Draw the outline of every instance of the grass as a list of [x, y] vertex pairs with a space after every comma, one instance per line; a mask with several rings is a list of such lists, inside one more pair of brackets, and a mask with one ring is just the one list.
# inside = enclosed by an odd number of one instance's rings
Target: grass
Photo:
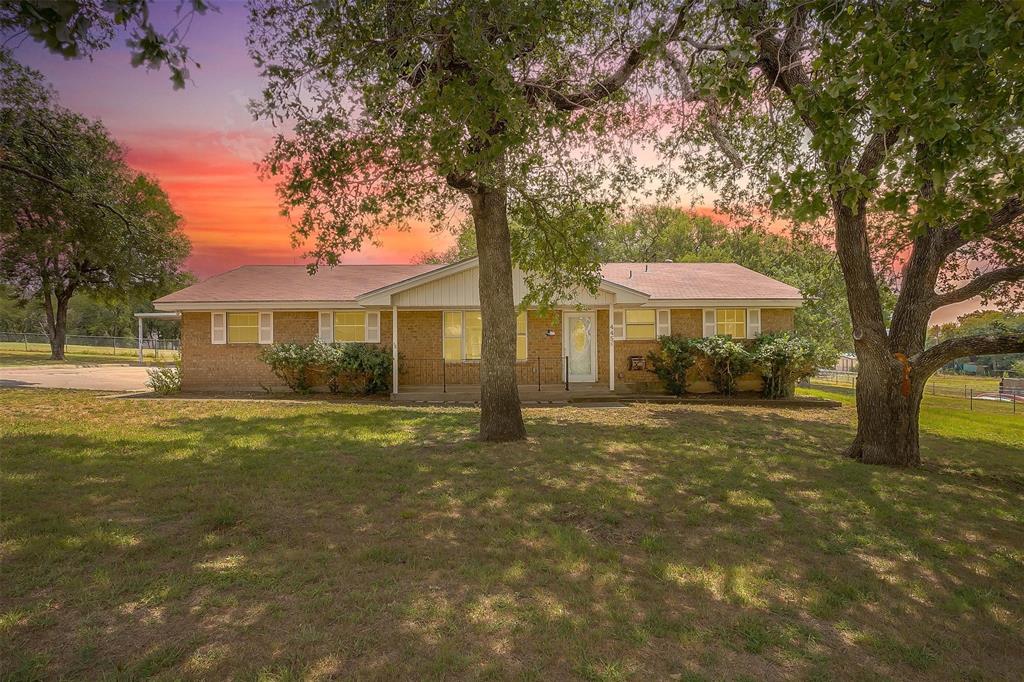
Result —
[[[81, 346], [69, 346], [63, 363], [51, 359], [49, 348], [32, 348], [33, 344], [29, 344], [30, 350], [25, 350], [24, 344], [4, 342], [0, 342], [0, 367], [66, 364], [70, 365], [81, 364], [118, 364], [137, 363], [137, 350], [119, 349], [115, 352], [109, 348], [93, 348]], [[179, 357], [177, 351], [155, 351], [151, 349], [144, 349], [144, 364], [160, 364], [171, 363]]]
[[640, 405], [617, 409], [568, 407], [526, 410], [530, 440], [498, 447], [474, 442], [475, 410], [358, 404], [114, 400], [78, 392], [0, 390], [4, 579], [0, 583], [0, 657], [9, 678], [461, 678], [488, 679], [1000, 679], [1024, 668], [1024, 417], [986, 412], [966, 413], [926, 402], [922, 423], [925, 467], [913, 471], [868, 467], [842, 459], [838, 453], [852, 435], [850, 397], [833, 391], [847, 405], [835, 410], [752, 409], [717, 406]]

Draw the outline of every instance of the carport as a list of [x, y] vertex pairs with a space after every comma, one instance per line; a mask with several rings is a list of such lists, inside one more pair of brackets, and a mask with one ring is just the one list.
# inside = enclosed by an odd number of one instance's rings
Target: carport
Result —
[[143, 348], [144, 346], [144, 320], [178, 320], [181, 314], [177, 312], [140, 312], [133, 315], [137, 319], [138, 325], [138, 331], [137, 335], [138, 343], [138, 361], [141, 366], [144, 362]]

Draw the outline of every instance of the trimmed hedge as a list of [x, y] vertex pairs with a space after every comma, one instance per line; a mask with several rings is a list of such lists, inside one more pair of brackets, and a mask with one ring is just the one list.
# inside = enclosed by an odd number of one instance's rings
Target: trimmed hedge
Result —
[[737, 391], [737, 380], [753, 369], [762, 376], [762, 396], [769, 398], [784, 398], [793, 396], [796, 382], [814, 374], [816, 367], [817, 348], [813, 341], [788, 332], [761, 334], [752, 344], [746, 345], [729, 337], [719, 336], [693, 339], [674, 336], [661, 337], [661, 350], [648, 354], [654, 372], [673, 395], [681, 395], [686, 391], [688, 370], [696, 364], [701, 370], [701, 375], [715, 386], [716, 391], [725, 395], [734, 395]]
[[359, 343], [325, 343], [317, 340], [310, 344], [279, 343], [268, 347], [261, 352], [260, 359], [268, 365], [273, 373], [292, 390], [299, 393], [307, 393], [322, 380], [330, 392], [357, 395], [366, 395], [389, 392], [391, 387], [392, 369], [392, 357], [390, 352], [378, 346]]

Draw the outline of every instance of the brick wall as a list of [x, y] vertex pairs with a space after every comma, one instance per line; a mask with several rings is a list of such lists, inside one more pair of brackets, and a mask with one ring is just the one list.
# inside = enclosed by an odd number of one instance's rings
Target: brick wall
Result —
[[[182, 357], [182, 389], [188, 391], [259, 391], [264, 387], [274, 390], [286, 390], [284, 384], [272, 374], [267, 366], [259, 360], [259, 353], [265, 346], [257, 344], [232, 344], [212, 345], [211, 340], [211, 316], [209, 312], [186, 312], [182, 314], [181, 329]], [[279, 311], [274, 314], [274, 342], [309, 343], [317, 336], [317, 313], [309, 311]]]
[[[262, 346], [255, 344], [234, 344], [214, 345], [210, 343], [210, 312], [185, 312], [182, 317], [183, 390], [192, 391], [230, 391], [287, 390], [258, 358]], [[400, 386], [439, 385], [442, 381], [442, 313], [438, 311], [408, 311], [399, 311]], [[562, 311], [545, 314], [528, 311], [528, 361], [517, 363], [517, 375], [521, 384], [535, 384], [539, 370], [542, 384], [553, 384], [563, 382]], [[630, 370], [629, 356], [644, 356], [659, 347], [658, 341], [616, 341], [615, 360], [616, 385], [621, 390], [652, 391], [661, 389], [653, 372]], [[317, 311], [277, 311], [274, 315], [274, 342], [310, 343], [318, 334]], [[609, 323], [607, 307], [596, 310], [596, 335], [599, 385], [607, 385], [609, 374]], [[696, 338], [702, 336], [702, 312], [698, 309], [672, 309], [671, 330], [674, 335]], [[448, 363], [444, 368], [444, 379], [450, 384], [479, 384], [479, 366], [478, 362]], [[762, 326], [766, 332], [793, 328], [793, 311], [788, 309], [762, 309]], [[390, 348], [392, 336], [392, 314], [390, 310], [380, 310], [381, 346]], [[710, 383], [701, 379], [698, 367], [691, 370], [691, 392], [709, 392], [713, 389]], [[760, 380], [756, 375], [742, 377], [741, 386], [747, 390], [757, 390]]]
[[788, 331], [794, 329], [794, 316], [795, 314], [793, 309], [775, 309], [765, 308], [761, 310], [761, 316], [762, 332], [769, 332]]

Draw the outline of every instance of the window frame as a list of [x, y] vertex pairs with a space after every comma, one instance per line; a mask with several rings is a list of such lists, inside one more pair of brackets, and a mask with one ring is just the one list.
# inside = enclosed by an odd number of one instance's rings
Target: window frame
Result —
[[[442, 344], [441, 351], [442, 359], [446, 362], [478, 363], [482, 359], [478, 357], [469, 357], [467, 353], [467, 315], [471, 313], [480, 315], [481, 325], [481, 356], [482, 354], [482, 313], [479, 309], [457, 310], [446, 309], [441, 311], [441, 338]], [[529, 320], [527, 311], [523, 310], [517, 313], [516, 320], [516, 362], [526, 362], [528, 358], [528, 340]], [[446, 351], [447, 341], [459, 339], [460, 354], [458, 359], [447, 358]], [[458, 315], [460, 332], [458, 336], [448, 334], [447, 315]], [[524, 355], [521, 359], [518, 355], [518, 342], [520, 335], [524, 340]], [[524, 330], [520, 333], [518, 323], [521, 314], [524, 319]]]
[[[366, 325], [367, 323], [367, 310], [350, 310], [336, 310], [331, 312], [331, 317], [332, 343], [366, 343], [367, 333]], [[339, 315], [353, 315], [357, 314], [361, 316], [361, 340], [339, 340], [338, 335], [338, 324], [337, 320]], [[355, 327], [355, 325], [348, 324], [341, 327]]]
[[[657, 340], [658, 310], [651, 308], [627, 308], [624, 310], [623, 323], [623, 340], [630, 341], [652, 341]], [[651, 322], [630, 322], [631, 313], [642, 313], [651, 313]], [[651, 332], [651, 336], [631, 336], [630, 331], [631, 328], [645, 328], [650, 327]]]
[[[715, 308], [715, 336], [727, 336], [734, 339], [746, 339], [748, 327], [747, 308], [737, 308], [723, 307], [721, 308]], [[741, 325], [742, 334], [723, 333], [721, 330], [722, 325]], [[722, 321], [719, 316], [723, 313], [738, 313], [740, 317], [740, 321]]]
[[[225, 344], [232, 345], [259, 345], [260, 341], [260, 311], [230, 311], [225, 313]], [[232, 316], [252, 316], [255, 320], [253, 325], [240, 325], [242, 328], [254, 330], [254, 339], [242, 341], [232, 340]]]

